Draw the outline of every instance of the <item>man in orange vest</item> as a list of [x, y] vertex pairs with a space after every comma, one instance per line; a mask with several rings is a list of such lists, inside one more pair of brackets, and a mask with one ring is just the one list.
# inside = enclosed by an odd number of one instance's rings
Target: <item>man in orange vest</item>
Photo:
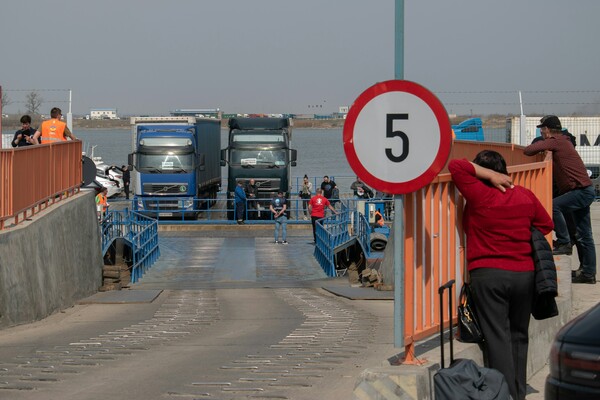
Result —
[[73, 140], [78, 140], [71, 132], [65, 123], [61, 121], [62, 113], [61, 108], [53, 107], [50, 113], [51, 119], [42, 122], [39, 130], [35, 132], [34, 139], [35, 144], [40, 144], [40, 136], [42, 143], [54, 143], [67, 140], [67, 137]]
[[375, 215], [375, 221], [378, 226], [381, 227], [385, 226], [385, 221], [382, 214], [381, 214], [379, 210], [376, 210]]
[[107, 196], [108, 190], [106, 187], [102, 187], [101, 192], [96, 195], [95, 200], [98, 216], [100, 220], [103, 217], [106, 212], [108, 207]]

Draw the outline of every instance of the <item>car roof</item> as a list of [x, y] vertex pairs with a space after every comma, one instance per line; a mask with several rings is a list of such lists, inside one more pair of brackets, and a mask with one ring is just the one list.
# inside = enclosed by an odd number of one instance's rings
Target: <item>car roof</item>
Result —
[[557, 339], [562, 341], [576, 344], [591, 345], [600, 345], [600, 335], [597, 334], [600, 330], [600, 302], [598, 304], [583, 314], [571, 321], [560, 330], [557, 336]]

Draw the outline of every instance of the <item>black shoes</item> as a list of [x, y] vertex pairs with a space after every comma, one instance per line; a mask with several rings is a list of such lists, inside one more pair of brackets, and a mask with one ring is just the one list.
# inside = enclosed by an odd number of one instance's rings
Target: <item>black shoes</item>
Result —
[[584, 284], [595, 284], [596, 280], [595, 275], [593, 276], [588, 276], [583, 273], [584, 272], [578, 273], [576, 272], [578, 271], [573, 271], [576, 273], [575, 276], [572, 276], [572, 283], [577, 284], [581, 283]]
[[564, 245], [559, 245], [554, 248], [553, 251], [553, 255], [572, 255], [572, 245], [570, 244], [562, 244]]

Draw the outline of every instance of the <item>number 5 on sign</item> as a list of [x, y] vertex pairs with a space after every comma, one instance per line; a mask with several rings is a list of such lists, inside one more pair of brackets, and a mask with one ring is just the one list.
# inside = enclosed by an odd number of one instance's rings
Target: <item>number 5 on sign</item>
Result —
[[409, 150], [409, 138], [404, 132], [399, 130], [395, 131], [393, 129], [393, 120], [408, 120], [408, 114], [387, 114], [386, 136], [389, 138], [398, 137], [402, 140], [402, 153], [398, 156], [394, 155], [391, 148], [386, 148], [385, 151], [386, 156], [392, 161], [399, 163], [407, 158]]
[[358, 97], [350, 109], [344, 126], [343, 137], [344, 150], [349, 163], [354, 172], [368, 185], [377, 190], [392, 194], [402, 194], [415, 191], [430, 183], [444, 167], [450, 152], [452, 141], [451, 127], [445, 108], [435, 95], [423, 87], [411, 81], [393, 80], [376, 84], [365, 91]]

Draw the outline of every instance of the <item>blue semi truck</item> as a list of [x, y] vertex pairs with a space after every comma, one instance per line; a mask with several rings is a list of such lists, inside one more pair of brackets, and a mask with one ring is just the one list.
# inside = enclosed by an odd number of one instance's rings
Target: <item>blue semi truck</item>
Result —
[[483, 141], [485, 140], [484, 135], [483, 126], [481, 118], [470, 118], [456, 125], [452, 125], [456, 140]]
[[220, 148], [221, 144], [220, 133], [220, 120], [212, 118], [182, 117], [131, 117], [132, 133], [132, 152], [129, 156], [129, 164], [133, 166], [131, 187], [134, 195], [134, 208], [143, 214], [155, 217], [196, 218], [201, 209], [205, 209], [214, 204], [221, 185]]

